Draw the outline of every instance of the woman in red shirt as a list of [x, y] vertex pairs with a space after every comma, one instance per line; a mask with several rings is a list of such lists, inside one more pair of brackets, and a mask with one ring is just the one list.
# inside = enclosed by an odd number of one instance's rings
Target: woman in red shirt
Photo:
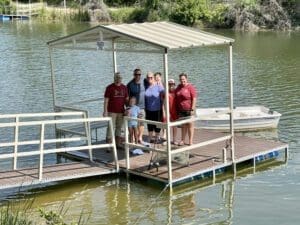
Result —
[[[187, 74], [183, 73], [182, 72], [179, 76], [180, 83], [176, 89], [175, 92], [176, 103], [176, 107], [178, 114], [179, 118], [184, 118], [189, 117], [194, 115], [196, 108], [197, 93], [195, 88], [192, 84], [188, 83], [187, 76]], [[192, 145], [193, 141], [194, 131], [194, 124], [192, 121], [191, 123], [183, 124], [182, 127], [182, 136], [179, 145], [185, 145], [185, 140], [187, 134], [189, 139], [188, 145]]]
[[[175, 93], [176, 86], [174, 79], [170, 79], [168, 82], [169, 88], [169, 105], [170, 117], [170, 121], [172, 122], [178, 119], [177, 110], [176, 111]], [[177, 145], [178, 145], [178, 142], [176, 141], [177, 135], [177, 127], [175, 126], [172, 127], [173, 135], [173, 139], [172, 144]]]

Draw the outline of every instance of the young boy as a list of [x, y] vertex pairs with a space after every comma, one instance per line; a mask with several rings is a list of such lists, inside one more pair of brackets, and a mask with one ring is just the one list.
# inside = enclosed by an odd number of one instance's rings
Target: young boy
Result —
[[[138, 118], [138, 117], [140, 113], [140, 109], [136, 104], [136, 98], [132, 96], [129, 100], [129, 106], [126, 110], [126, 115], [133, 118]], [[138, 143], [138, 121], [134, 120], [129, 120], [128, 122], [128, 126], [130, 138], [130, 142], [133, 143]]]

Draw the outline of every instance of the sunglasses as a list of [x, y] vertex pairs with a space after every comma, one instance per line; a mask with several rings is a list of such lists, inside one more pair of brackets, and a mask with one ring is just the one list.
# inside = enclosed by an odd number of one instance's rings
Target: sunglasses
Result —
[[153, 79], [153, 77], [147, 77], [147, 79]]
[[136, 76], [141, 76], [141, 74], [137, 73], [133, 74]]

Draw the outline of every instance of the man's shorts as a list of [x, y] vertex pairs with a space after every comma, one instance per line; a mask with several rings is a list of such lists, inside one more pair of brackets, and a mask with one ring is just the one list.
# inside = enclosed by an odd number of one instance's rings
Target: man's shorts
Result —
[[[115, 131], [115, 136], [119, 136], [120, 138], [122, 129], [123, 123], [123, 117], [124, 117], [123, 113], [114, 113], [108, 112], [108, 116], [112, 118], [113, 127]], [[111, 135], [110, 130], [108, 125], [107, 130], [107, 138], [112, 138]]]

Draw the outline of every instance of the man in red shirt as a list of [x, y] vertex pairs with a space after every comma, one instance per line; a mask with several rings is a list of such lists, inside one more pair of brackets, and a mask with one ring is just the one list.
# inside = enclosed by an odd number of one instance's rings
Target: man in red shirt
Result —
[[[183, 73], [179, 75], [180, 84], [178, 86], [175, 91], [176, 104], [179, 118], [189, 117], [193, 115], [194, 115], [196, 109], [197, 93], [195, 88], [192, 84], [188, 83], [187, 76], [187, 74]], [[188, 133], [189, 140], [188, 145], [192, 145], [193, 141], [194, 131], [194, 123], [188, 123], [182, 125], [182, 137], [180, 142], [179, 145], [184, 145], [185, 138]]]
[[[105, 96], [104, 103], [104, 108], [103, 115], [104, 117], [108, 116], [112, 118], [113, 124], [113, 126], [115, 130], [115, 134], [117, 147], [121, 147], [121, 131], [123, 124], [123, 117], [125, 110], [125, 106], [128, 100], [128, 94], [127, 87], [123, 84], [122, 83], [122, 77], [121, 75], [118, 71], [114, 76], [114, 83], [111, 84], [107, 86], [105, 91], [104, 98]], [[111, 143], [112, 138], [108, 129], [106, 138], [108, 143]]]

